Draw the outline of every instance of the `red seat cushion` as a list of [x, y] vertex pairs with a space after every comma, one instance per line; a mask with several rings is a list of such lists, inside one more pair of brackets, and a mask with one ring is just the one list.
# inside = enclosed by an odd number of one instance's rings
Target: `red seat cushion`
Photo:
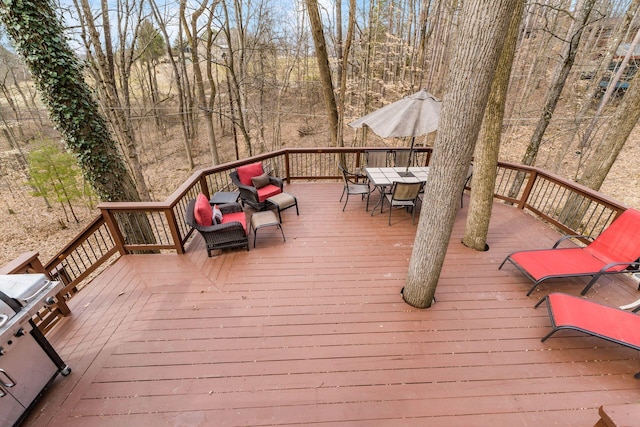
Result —
[[194, 206], [194, 216], [196, 221], [198, 225], [203, 226], [210, 226], [213, 224], [212, 221], [213, 210], [206, 196], [201, 192], [197, 197], [196, 202]]
[[537, 281], [549, 276], [579, 275], [599, 272], [604, 265], [602, 261], [594, 257], [582, 248], [563, 248], [561, 249], [543, 250], [518, 252], [511, 255], [512, 260], [519, 265], [525, 270]]
[[244, 212], [235, 212], [233, 213], [228, 213], [224, 214], [222, 220], [221, 224], [229, 223], [232, 222], [236, 221], [241, 223], [246, 233], [247, 228], [246, 227], [246, 217]]
[[281, 193], [282, 190], [277, 186], [272, 184], [270, 184], [258, 189], [257, 190], [258, 196], [258, 200], [259, 202], [263, 202], [270, 197], [271, 197], [277, 194]]
[[249, 186], [253, 186], [252, 178], [258, 176], [262, 175], [264, 173], [261, 161], [254, 163], [238, 167], [237, 172], [239, 180], [242, 184]]

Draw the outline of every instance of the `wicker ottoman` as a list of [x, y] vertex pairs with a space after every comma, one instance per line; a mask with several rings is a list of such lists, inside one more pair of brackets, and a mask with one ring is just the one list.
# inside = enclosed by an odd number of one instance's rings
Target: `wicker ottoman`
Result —
[[280, 230], [282, 234], [284, 240], [286, 243], [286, 239], [280, 222], [273, 211], [267, 210], [269, 211], [262, 211], [256, 212], [251, 215], [250, 226], [253, 231], [254, 237], [254, 249], [256, 245], [257, 229], [270, 226], [277, 226]]
[[282, 222], [281, 215], [281, 211], [285, 210], [291, 207], [295, 206], [297, 215], [299, 216], [299, 212], [297, 202], [297, 198], [291, 194], [283, 192], [266, 199], [269, 203], [277, 208], [278, 217], [280, 222]]

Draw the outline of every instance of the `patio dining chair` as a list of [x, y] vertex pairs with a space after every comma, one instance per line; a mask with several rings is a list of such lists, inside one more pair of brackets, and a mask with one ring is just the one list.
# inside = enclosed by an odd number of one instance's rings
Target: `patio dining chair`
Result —
[[411, 150], [404, 149], [400, 150], [396, 150], [394, 153], [394, 167], [409, 167], [413, 166], [413, 160], [414, 154]]
[[388, 158], [388, 151], [377, 151], [369, 150], [365, 152], [366, 164], [367, 167], [389, 167]]
[[[415, 210], [418, 198], [424, 184], [421, 180], [417, 182], [412, 182], [408, 183], [400, 182], [394, 182], [390, 194], [385, 194], [385, 198], [390, 202], [389, 217], [388, 224], [391, 225], [391, 212], [394, 207], [401, 207], [412, 210], [412, 224], [415, 224]], [[384, 199], [382, 203], [384, 206]], [[384, 209], [382, 205], [381, 210]]]
[[[390, 167], [389, 158], [389, 151], [365, 150], [366, 167], [378, 168], [383, 167]], [[383, 193], [390, 193], [390, 186], [382, 186], [377, 188]]]
[[347, 171], [342, 164], [337, 165], [340, 170], [343, 177], [344, 184], [343, 191], [340, 199], [340, 203], [345, 195], [346, 195], [345, 203], [342, 210], [344, 211], [348, 202], [349, 195], [360, 195], [363, 199], [365, 195], [367, 199], [366, 210], [368, 211], [369, 196], [371, 192], [371, 188], [368, 183], [369, 182], [362, 183], [358, 181], [359, 176], [353, 173]]

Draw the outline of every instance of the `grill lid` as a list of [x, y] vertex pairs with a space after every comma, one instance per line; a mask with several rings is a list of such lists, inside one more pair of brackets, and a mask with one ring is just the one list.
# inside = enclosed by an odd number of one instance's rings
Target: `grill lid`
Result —
[[[25, 306], [30, 302], [38, 298], [41, 292], [48, 286], [50, 282], [44, 274], [13, 274], [9, 275], [0, 275], [0, 293], [4, 294], [8, 297], [17, 301], [21, 306]], [[11, 305], [6, 300], [7, 304]]]

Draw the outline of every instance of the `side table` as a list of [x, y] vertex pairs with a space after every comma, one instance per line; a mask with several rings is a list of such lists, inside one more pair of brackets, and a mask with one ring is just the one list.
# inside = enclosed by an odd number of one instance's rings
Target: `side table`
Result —
[[238, 191], [226, 192], [228, 191], [222, 191], [218, 192], [215, 192], [209, 201], [209, 205], [219, 205], [237, 202], [240, 194]]
[[251, 216], [250, 223], [250, 227], [253, 231], [254, 237], [254, 249], [256, 245], [257, 229], [270, 226], [277, 226], [280, 230], [282, 234], [284, 240], [286, 243], [286, 239], [281, 224], [273, 211], [269, 210], [265, 211], [254, 212]]

